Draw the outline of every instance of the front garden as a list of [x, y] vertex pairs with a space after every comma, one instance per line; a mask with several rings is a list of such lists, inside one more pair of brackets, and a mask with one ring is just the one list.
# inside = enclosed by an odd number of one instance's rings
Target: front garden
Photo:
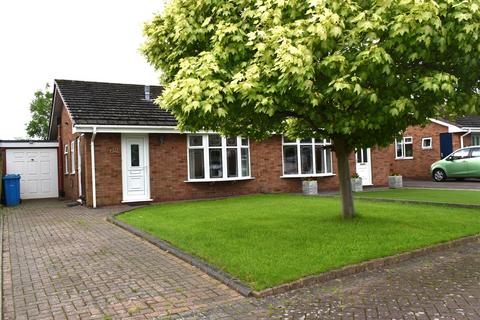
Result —
[[352, 220], [341, 220], [339, 200], [335, 198], [312, 197], [284, 194], [247, 196], [225, 199], [164, 204], [149, 206], [120, 215], [118, 219], [173, 244], [184, 251], [194, 255], [240, 279], [257, 291], [306, 276], [324, 272], [370, 259], [387, 256], [466, 236], [480, 233], [480, 211], [473, 209], [438, 207], [423, 205], [356, 201], [358, 216]]

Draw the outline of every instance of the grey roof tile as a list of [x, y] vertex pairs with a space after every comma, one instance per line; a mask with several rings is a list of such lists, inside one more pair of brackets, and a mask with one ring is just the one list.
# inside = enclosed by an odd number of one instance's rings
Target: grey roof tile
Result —
[[[144, 100], [144, 85], [125, 84], [98, 82], [67, 80], [55, 80], [56, 85], [64, 100], [75, 124], [92, 125], [128, 125], [151, 126], [176, 126], [177, 122], [172, 114], [162, 109], [151, 100]], [[151, 98], [154, 99], [160, 95], [163, 90], [162, 86], [150, 86]]]

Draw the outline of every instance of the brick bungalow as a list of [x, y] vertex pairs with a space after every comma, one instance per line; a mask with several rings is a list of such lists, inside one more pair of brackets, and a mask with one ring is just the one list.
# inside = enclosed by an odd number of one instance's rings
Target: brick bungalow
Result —
[[[331, 152], [329, 141], [308, 139], [300, 141], [289, 141], [280, 136], [273, 136], [265, 141], [257, 142], [244, 137], [225, 138], [213, 133], [201, 133], [191, 134], [178, 132], [175, 118], [152, 102], [162, 91], [161, 87], [153, 86], [62, 80], [56, 80], [54, 84], [54, 96], [50, 121], [49, 138], [59, 141], [59, 194], [71, 200], [81, 199], [92, 207], [132, 202], [152, 202], [218, 197], [256, 193], [287, 192], [300, 192], [302, 178], [316, 179], [320, 190], [338, 189], [335, 153]], [[362, 176], [366, 185], [386, 186], [392, 155], [376, 149], [364, 149], [351, 156], [351, 169]]]
[[388, 152], [393, 156], [391, 166], [391, 171], [400, 174], [406, 178], [417, 179], [431, 179], [429, 172], [431, 163], [444, 158], [459, 148], [476, 145], [480, 145], [480, 116], [471, 116], [460, 117], [453, 121], [441, 119], [431, 119], [430, 123], [424, 127], [418, 126], [407, 128], [400, 138], [395, 140], [393, 144], [388, 147]]

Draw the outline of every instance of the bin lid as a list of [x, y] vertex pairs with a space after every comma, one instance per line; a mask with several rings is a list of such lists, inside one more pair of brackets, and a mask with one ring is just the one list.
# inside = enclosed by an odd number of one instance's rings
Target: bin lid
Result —
[[5, 175], [3, 178], [3, 180], [8, 180], [21, 179], [21, 178], [20, 174], [7, 174], [9, 175]]

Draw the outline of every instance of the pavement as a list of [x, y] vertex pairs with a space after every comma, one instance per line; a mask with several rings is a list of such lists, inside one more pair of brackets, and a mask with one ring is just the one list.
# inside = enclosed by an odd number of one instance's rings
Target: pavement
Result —
[[262, 299], [246, 298], [186, 263], [104, 220], [108, 214], [125, 210], [125, 207], [90, 209], [82, 207], [66, 207], [67, 203], [55, 200], [27, 201], [19, 207], [3, 209], [4, 218], [3, 235], [3, 319], [271, 319], [480, 319], [480, 242], [404, 262], [395, 266], [368, 272]]
[[462, 181], [452, 180], [451, 179], [443, 182], [436, 182], [432, 180], [412, 180], [404, 179], [404, 186], [412, 188], [428, 188], [451, 189], [455, 189], [476, 190], [480, 190], [480, 179], [466, 179]]

